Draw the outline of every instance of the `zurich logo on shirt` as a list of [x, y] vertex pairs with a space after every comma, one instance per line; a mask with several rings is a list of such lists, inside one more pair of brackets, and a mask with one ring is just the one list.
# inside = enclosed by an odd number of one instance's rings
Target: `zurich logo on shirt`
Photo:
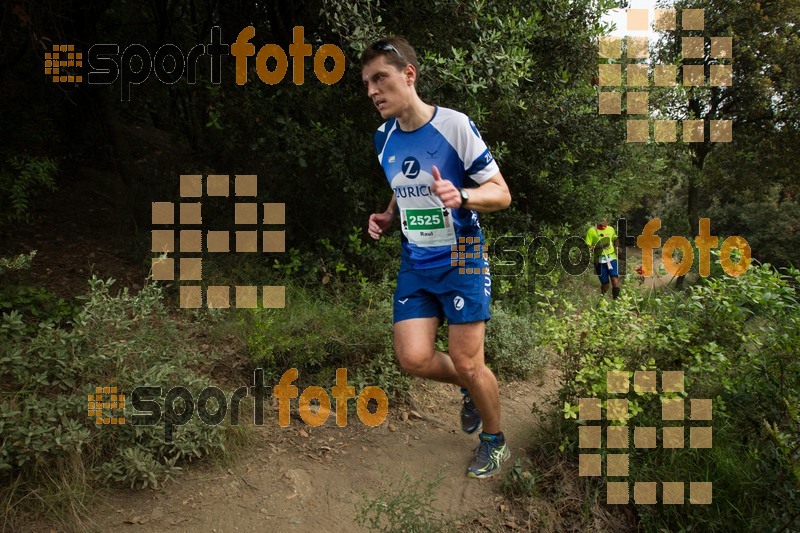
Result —
[[407, 157], [402, 164], [402, 171], [405, 177], [409, 179], [414, 179], [418, 177], [420, 173], [420, 163], [416, 158], [412, 157]]

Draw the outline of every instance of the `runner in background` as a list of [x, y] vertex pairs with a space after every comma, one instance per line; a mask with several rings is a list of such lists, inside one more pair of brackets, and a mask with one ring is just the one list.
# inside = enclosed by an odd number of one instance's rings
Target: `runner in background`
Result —
[[611, 282], [613, 299], [618, 298], [620, 293], [617, 252], [618, 248], [618, 237], [614, 228], [608, 224], [608, 219], [604, 217], [601, 224], [590, 227], [586, 233], [585, 242], [593, 252], [595, 271], [599, 278], [601, 285], [601, 294], [605, 294], [609, 287], [609, 281]]

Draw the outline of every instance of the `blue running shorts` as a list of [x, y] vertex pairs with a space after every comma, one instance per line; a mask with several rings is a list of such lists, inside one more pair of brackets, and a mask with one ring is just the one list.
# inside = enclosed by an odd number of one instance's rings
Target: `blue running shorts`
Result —
[[[448, 266], [437, 268], [416, 270], [409, 268], [401, 269], [398, 275], [396, 291], [394, 295], [394, 322], [415, 318], [437, 317], [441, 321], [446, 317], [450, 324], [465, 323], [490, 319], [491, 279], [488, 269], [488, 262], [484, 258], [473, 261], [467, 261], [465, 267]], [[473, 269], [473, 274], [459, 273], [460, 268], [464, 270]]]
[[609, 263], [595, 263], [595, 271], [599, 278], [601, 284], [605, 284], [609, 282], [609, 277], [618, 277], [618, 265], [617, 260], [613, 260]]

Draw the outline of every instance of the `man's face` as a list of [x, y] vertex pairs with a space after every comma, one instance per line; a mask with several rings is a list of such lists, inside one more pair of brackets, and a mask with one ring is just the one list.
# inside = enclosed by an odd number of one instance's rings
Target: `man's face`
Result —
[[367, 91], [367, 94], [384, 119], [398, 116], [408, 104], [410, 92], [413, 85], [413, 67], [407, 66], [404, 71], [399, 70], [393, 65], [387, 62], [385, 56], [381, 55], [362, 67], [362, 80]]

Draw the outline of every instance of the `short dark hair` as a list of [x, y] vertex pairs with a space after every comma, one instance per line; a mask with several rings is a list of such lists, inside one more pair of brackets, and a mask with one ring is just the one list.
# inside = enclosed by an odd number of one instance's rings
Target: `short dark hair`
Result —
[[390, 36], [390, 37], [376, 41], [369, 46], [362, 52], [361, 59], [361, 65], [362, 67], [375, 59], [379, 56], [384, 56], [388, 62], [400, 70], [404, 69], [410, 63], [419, 73], [419, 66], [417, 56], [415, 50], [404, 38], [396, 36]]

